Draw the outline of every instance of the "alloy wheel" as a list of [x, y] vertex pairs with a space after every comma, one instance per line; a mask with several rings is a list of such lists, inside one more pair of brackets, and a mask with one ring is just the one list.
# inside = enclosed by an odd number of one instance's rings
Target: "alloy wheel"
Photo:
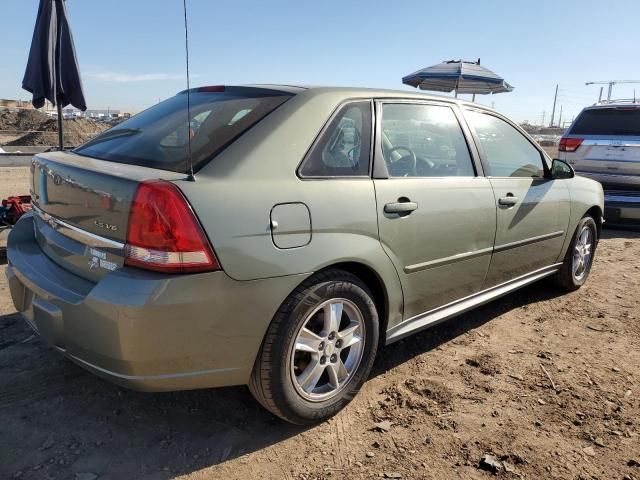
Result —
[[359, 308], [352, 301], [342, 298], [335, 298], [323, 302], [306, 317], [297, 335], [291, 354], [291, 375], [295, 389], [304, 399], [312, 401], [324, 401], [337, 395], [349, 381], [357, 370], [363, 356], [365, 337], [365, 325], [363, 316]]
[[575, 243], [574, 250], [572, 268], [572, 272], [575, 280], [580, 281], [585, 277], [589, 270], [591, 264], [593, 247], [593, 237], [592, 229], [586, 224], [580, 231]]

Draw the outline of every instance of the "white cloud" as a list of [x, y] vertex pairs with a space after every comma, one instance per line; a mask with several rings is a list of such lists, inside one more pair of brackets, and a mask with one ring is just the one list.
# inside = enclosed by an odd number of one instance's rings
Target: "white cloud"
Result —
[[105, 82], [119, 83], [138, 82], [184, 80], [185, 74], [152, 73], [148, 74], [134, 74], [115, 72], [99, 72], [97, 73], [85, 73], [83, 76], [89, 79]]

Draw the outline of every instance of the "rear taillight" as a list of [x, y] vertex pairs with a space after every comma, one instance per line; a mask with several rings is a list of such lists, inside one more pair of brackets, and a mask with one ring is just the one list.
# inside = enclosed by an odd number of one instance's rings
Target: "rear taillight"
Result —
[[577, 150], [583, 142], [583, 138], [561, 138], [559, 145], [559, 151], [569, 152], [573, 152]]
[[185, 273], [218, 270], [220, 266], [214, 254], [210, 244], [199, 222], [183, 194], [176, 186], [168, 182], [159, 180], [142, 182], [138, 187], [130, 209], [125, 259], [127, 265], [164, 272], [177, 273]]

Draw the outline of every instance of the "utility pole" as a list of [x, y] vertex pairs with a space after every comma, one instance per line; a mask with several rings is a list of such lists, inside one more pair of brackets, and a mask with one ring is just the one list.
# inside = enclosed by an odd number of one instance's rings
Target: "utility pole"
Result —
[[558, 91], [558, 84], [556, 84], [552, 113], [550, 122], [549, 127], [553, 127], [554, 120], [555, 116], [555, 112], [557, 99]]

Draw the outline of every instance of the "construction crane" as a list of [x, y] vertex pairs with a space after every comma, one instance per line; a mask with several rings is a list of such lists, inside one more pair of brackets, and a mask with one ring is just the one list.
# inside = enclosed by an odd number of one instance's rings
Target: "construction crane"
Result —
[[[607, 81], [600, 81], [586, 82], [585, 85], [587, 86], [597, 84], [601, 84], [608, 85], [608, 89], [607, 100], [608, 104], [611, 100], [612, 90], [614, 85], [619, 84], [640, 84], [640, 80], [609, 80]], [[602, 101], [602, 87], [601, 89], [599, 98], [598, 102]]]

